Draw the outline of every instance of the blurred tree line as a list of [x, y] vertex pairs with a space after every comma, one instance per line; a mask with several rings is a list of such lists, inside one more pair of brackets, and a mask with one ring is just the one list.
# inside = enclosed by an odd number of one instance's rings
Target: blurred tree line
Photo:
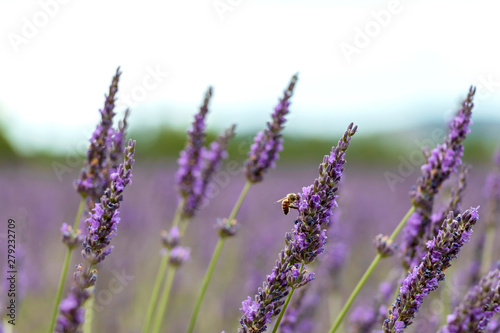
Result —
[[[395, 165], [406, 159], [413, 158], [420, 154], [419, 142], [424, 143], [442, 143], [428, 139], [432, 136], [429, 129], [435, 129], [437, 126], [425, 126], [411, 131], [389, 132], [367, 135], [363, 135], [362, 128], [353, 139], [353, 143], [350, 147], [347, 160], [359, 164]], [[153, 131], [144, 129], [131, 131], [129, 137], [137, 140], [136, 160], [153, 160], [177, 159], [180, 151], [184, 148], [186, 137], [186, 131], [164, 127], [159, 130]], [[281, 163], [307, 164], [315, 161], [319, 163], [321, 157], [329, 152], [332, 146], [337, 144], [338, 139], [342, 133], [331, 133], [328, 138], [316, 138], [284, 135], [284, 149], [280, 156]], [[473, 124], [472, 131], [465, 143], [465, 150], [464, 159], [466, 163], [475, 164], [489, 164], [498, 145], [498, 124], [494, 124], [494, 128], [486, 124], [481, 125]], [[22, 160], [35, 162], [44, 160], [52, 161], [65, 158], [50, 151], [40, 152], [33, 156], [28, 158], [18, 155], [4, 136], [0, 131], [0, 162], [17, 162]], [[249, 148], [252, 143], [254, 134], [237, 134], [228, 148], [231, 160], [242, 161], [246, 159]], [[208, 132], [206, 142], [210, 142], [216, 138], [217, 134], [213, 132]], [[441, 125], [444, 134], [447, 128]], [[86, 152], [81, 152], [82, 156]]]

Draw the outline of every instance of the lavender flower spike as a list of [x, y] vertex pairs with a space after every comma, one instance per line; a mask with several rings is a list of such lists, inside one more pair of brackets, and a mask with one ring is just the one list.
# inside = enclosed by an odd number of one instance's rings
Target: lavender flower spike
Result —
[[92, 211], [91, 216], [86, 220], [87, 224], [87, 235], [83, 245], [82, 255], [84, 259], [84, 263], [77, 266], [77, 271], [73, 274], [74, 284], [68, 296], [61, 303], [59, 309], [60, 313], [55, 330], [57, 332], [81, 332], [79, 328], [84, 319], [84, 312], [83, 305], [90, 296], [89, 288], [94, 286], [97, 278], [97, 270], [92, 267], [106, 258], [106, 256], [110, 254], [112, 247], [109, 247], [110, 242], [117, 231], [117, 225], [120, 220], [118, 210], [120, 203], [123, 199], [123, 192], [125, 187], [130, 184], [132, 175], [131, 171], [134, 161], [135, 145], [135, 141], [130, 140], [126, 149], [124, 163], [119, 166], [117, 172], [111, 175], [112, 182]]
[[442, 227], [437, 236], [427, 242], [427, 253], [422, 259], [419, 265], [413, 268], [403, 282], [398, 297], [391, 307], [388, 311], [389, 317], [384, 321], [383, 328], [385, 333], [400, 333], [408, 326], [412, 324], [414, 318], [424, 300], [430, 292], [438, 289], [438, 282], [444, 280], [446, 269], [451, 266], [451, 260], [456, 258], [464, 244], [469, 241], [472, 230], [478, 219], [478, 207], [467, 210], [461, 215], [454, 217], [453, 212], [449, 213], [447, 219], [443, 222]]
[[191, 192], [186, 199], [186, 202], [183, 208], [182, 215], [183, 218], [190, 218], [194, 216], [196, 212], [202, 205], [206, 205], [208, 201], [206, 194], [209, 184], [213, 177], [220, 167], [222, 160], [228, 156], [227, 151], [227, 147], [230, 140], [234, 137], [236, 124], [232, 126], [219, 136], [217, 140], [211, 143], [209, 151], [203, 148], [201, 152], [201, 156], [203, 160], [203, 166], [200, 177], [201, 179], [201, 190], [197, 193]]
[[114, 132], [112, 127], [115, 114], [114, 110], [116, 98], [116, 94], [118, 91], [118, 84], [121, 73], [118, 67], [110, 85], [108, 94], [105, 97], [105, 101], [104, 108], [100, 110], [101, 116], [101, 121], [95, 130], [90, 140], [90, 145], [87, 151], [85, 166], [82, 170], [80, 178], [76, 182], [76, 189], [81, 195], [89, 198], [92, 203], [97, 202], [103, 194], [105, 189], [109, 186], [109, 169], [107, 168], [108, 160], [108, 155], [111, 150], [112, 140], [111, 138]]
[[351, 136], [355, 134], [357, 128], [351, 123], [343, 136], [340, 140], [337, 147], [333, 147], [331, 152], [323, 158], [323, 162], [319, 167], [319, 176], [311, 186], [303, 188], [298, 207], [299, 216], [295, 222], [295, 226], [292, 232], [285, 235], [285, 249], [281, 251], [275, 267], [259, 289], [254, 301], [250, 297], [242, 303], [243, 314], [240, 320], [240, 333], [255, 332], [264, 332], [267, 328], [266, 324], [270, 322], [271, 318], [279, 314], [286, 298], [292, 289], [300, 288], [315, 278], [313, 273], [306, 276], [307, 270], [300, 272], [299, 266], [313, 262], [318, 254], [322, 252], [326, 241], [325, 230], [321, 227], [329, 222], [329, 218], [332, 214], [332, 208], [336, 206], [336, 194], [343, 170], [345, 152], [349, 145]]
[[246, 176], [248, 181], [255, 183], [262, 181], [264, 173], [270, 168], [274, 167], [275, 162], [279, 157], [279, 152], [283, 149], [282, 144], [281, 131], [284, 129], [285, 117], [289, 112], [288, 108], [290, 104], [290, 99], [293, 94], [294, 88], [299, 75], [295, 74], [292, 78], [287, 89], [284, 91], [284, 95], [275, 108], [272, 117], [272, 123], [268, 122], [267, 125], [268, 128], [263, 131], [258, 133], [254, 139], [254, 142], [250, 148], [249, 157], [245, 164]]
[[449, 178], [450, 174], [456, 171], [458, 166], [462, 163], [461, 158], [464, 150], [463, 142], [470, 131], [469, 126], [472, 122], [471, 117], [473, 105], [473, 97], [475, 93], [475, 87], [470, 87], [467, 98], [462, 102], [462, 107], [457, 113], [455, 117], [450, 123], [448, 135], [443, 144], [439, 144], [430, 152], [426, 153], [427, 163], [421, 167], [422, 175], [418, 180], [417, 185], [410, 193], [411, 200], [415, 207], [415, 211], [404, 230], [404, 234], [402, 246], [404, 254], [403, 261], [404, 266], [408, 268], [416, 265], [425, 253], [425, 242], [431, 239], [425, 236], [430, 234], [429, 230], [431, 227], [431, 216], [434, 199], [444, 181]]
[[205, 95], [204, 101], [199, 112], [195, 115], [195, 119], [192, 125], [192, 129], [188, 131], [188, 140], [185, 148], [180, 154], [180, 158], [178, 159], [179, 167], [177, 174], [177, 182], [178, 190], [182, 197], [185, 198], [191, 195], [199, 195], [202, 190], [202, 185], [201, 173], [203, 161], [202, 156], [202, 152], [206, 134], [205, 133], [205, 118], [208, 112], [208, 107], [212, 94], [212, 87], [209, 87]]
[[118, 124], [118, 130], [111, 129], [109, 138], [110, 142], [108, 145], [110, 148], [108, 154], [107, 164], [107, 168], [110, 174], [115, 173], [122, 159], [125, 147], [126, 133], [127, 125], [128, 127], [127, 119], [130, 113], [130, 109], [126, 109], [124, 117], [122, 121], [121, 119]]
[[457, 307], [452, 314], [447, 316], [447, 325], [440, 330], [439, 333], [455, 333], [478, 332], [484, 332], [492, 317], [496, 313], [500, 313], [500, 271], [495, 269], [482, 278], [479, 284], [467, 293], [463, 301]]

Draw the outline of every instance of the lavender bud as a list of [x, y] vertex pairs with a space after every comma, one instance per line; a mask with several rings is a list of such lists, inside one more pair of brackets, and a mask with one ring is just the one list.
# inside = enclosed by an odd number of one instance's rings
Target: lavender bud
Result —
[[165, 247], [169, 249], [171, 249], [175, 247], [179, 244], [180, 240], [180, 234], [179, 230], [177, 226], [173, 226], [170, 230], [170, 233], [165, 230], [164, 229], [161, 233], [162, 242]]
[[127, 120], [130, 113], [130, 109], [126, 109], [123, 120], [119, 121], [118, 126], [118, 130], [111, 129], [111, 133], [108, 138], [110, 142], [108, 145], [109, 149], [107, 163], [107, 169], [109, 170], [109, 174], [115, 173], [120, 163], [123, 156], [125, 147], [126, 131], [128, 125]]
[[383, 257], [389, 257], [393, 255], [395, 251], [392, 242], [387, 235], [378, 234], [374, 240], [374, 242], [377, 252], [378, 253]]
[[74, 230], [71, 226], [66, 223], [63, 223], [63, 224], [60, 230], [61, 230], [62, 236], [62, 242], [68, 246], [68, 248], [72, 249], [76, 247], [77, 245], [82, 243], [84, 238], [80, 230]]
[[231, 237], [235, 235], [240, 226], [237, 222], [237, 221], [238, 220], [234, 219], [229, 222], [227, 218], [219, 219], [221, 218], [217, 219], [217, 224], [216, 226], [218, 230], [219, 236], [222, 238]]
[[190, 248], [186, 247], [176, 246], [170, 251], [169, 264], [173, 266], [177, 267], [181, 266], [184, 262], [188, 261], [190, 257]]
[[270, 168], [274, 167], [275, 162], [279, 157], [279, 153], [283, 148], [282, 143], [281, 132], [284, 128], [285, 116], [289, 113], [288, 109], [295, 85], [298, 78], [297, 74], [292, 77], [287, 89], [284, 92], [283, 97], [275, 108], [272, 117], [272, 122], [267, 122], [267, 129], [258, 133], [255, 137], [249, 153], [249, 158], [245, 163], [245, 167], [247, 180], [253, 183], [257, 183], [263, 180], [264, 173]]

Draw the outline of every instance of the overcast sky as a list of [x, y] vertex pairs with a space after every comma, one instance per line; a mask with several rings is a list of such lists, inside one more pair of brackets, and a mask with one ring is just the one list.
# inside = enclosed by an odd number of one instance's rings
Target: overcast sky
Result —
[[472, 83], [479, 87], [474, 119], [500, 121], [500, 58], [498, 9], [488, 1], [332, 1], [213, 0], [197, 1], [98, 1], [56, 0], [22, 1], [5, 0], [0, 2], [0, 121], [8, 136], [23, 152], [50, 146], [60, 150], [88, 138], [99, 118], [98, 112], [116, 67], [121, 66], [123, 73], [120, 85], [119, 115], [128, 106], [132, 109], [131, 126], [154, 126], [159, 122], [186, 128], [197, 110], [208, 85], [213, 85], [215, 91], [208, 122], [210, 128], [220, 129], [237, 122], [240, 131], [253, 131], [262, 128], [292, 75], [299, 71], [299, 80], [292, 103], [287, 133], [303, 133], [323, 136], [338, 135], [352, 120], [360, 126], [360, 134], [403, 127], [408, 128], [429, 120], [443, 120], [453, 111]]

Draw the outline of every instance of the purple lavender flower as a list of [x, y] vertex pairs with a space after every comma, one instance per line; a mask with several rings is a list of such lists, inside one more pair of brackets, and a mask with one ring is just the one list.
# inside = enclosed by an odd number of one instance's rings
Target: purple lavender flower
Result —
[[169, 264], [173, 266], [178, 267], [184, 263], [185, 262], [189, 260], [190, 256], [190, 249], [186, 247], [176, 246], [170, 251]]
[[67, 223], [63, 223], [62, 228], [61, 226], [62, 240], [64, 244], [65, 244], [71, 249], [75, 248], [79, 243], [80, 245], [82, 241], [83, 243], [84, 238], [79, 229], [75, 230], [74, 230], [72, 226], [68, 225]]
[[[348, 247], [344, 242], [346, 235], [346, 226], [339, 227], [340, 215], [340, 209], [335, 209], [329, 223], [323, 227], [327, 230], [327, 236], [329, 241], [325, 246], [325, 254], [320, 257], [314, 262], [316, 270], [321, 272], [327, 279], [313, 286], [308, 285], [300, 290], [290, 303], [283, 317], [280, 327], [280, 331], [285, 333], [314, 331], [317, 322], [314, 318], [318, 308], [318, 304], [325, 295], [329, 294], [333, 289], [334, 293], [340, 292], [341, 284], [341, 273], [348, 256]], [[336, 297], [333, 294], [329, 297]]]
[[225, 238], [234, 236], [238, 230], [240, 226], [237, 222], [236, 218], [229, 222], [227, 218], [218, 218], [216, 221], [216, 228], [218, 229], [218, 233], [221, 238]]
[[495, 269], [482, 278], [478, 285], [469, 291], [461, 303], [457, 306], [452, 314], [447, 316], [447, 325], [442, 328], [438, 333], [454, 333], [477, 332], [484, 332], [493, 315], [500, 312], [500, 271]]
[[200, 190], [190, 192], [186, 198], [182, 213], [183, 218], [192, 218], [201, 205], [203, 200], [208, 200], [206, 197], [206, 193], [209, 185], [213, 177], [218, 170], [223, 159], [227, 158], [227, 147], [229, 142], [234, 136], [235, 125], [233, 125], [220, 135], [216, 141], [212, 142], [209, 150], [202, 149], [200, 156], [203, 162], [201, 171], [198, 177], [201, 178], [194, 180], [197, 182], [201, 180]]
[[[332, 208], [336, 206], [337, 190], [337, 185], [340, 181], [343, 170], [345, 152], [349, 145], [351, 137], [355, 134], [357, 128], [351, 123], [343, 136], [340, 140], [337, 147], [333, 147], [331, 153], [323, 158], [323, 162], [319, 167], [320, 176], [314, 181], [313, 185], [304, 188], [299, 200], [298, 209], [299, 214], [292, 232], [285, 235], [285, 249], [281, 251], [275, 267], [259, 289], [254, 301], [248, 300], [243, 303], [243, 315], [240, 320], [241, 327], [238, 332], [261, 332], [265, 331], [270, 318], [279, 314], [282, 306], [291, 289], [296, 289], [302, 287], [314, 278], [313, 273], [306, 276], [307, 270], [300, 272], [300, 266], [312, 262], [319, 253], [323, 252], [323, 248], [326, 241], [325, 230], [321, 227], [327, 224], [332, 213]], [[253, 310], [258, 306], [258, 311]]]
[[111, 240], [117, 231], [117, 224], [120, 222], [118, 210], [123, 199], [123, 192], [125, 187], [130, 184], [132, 175], [131, 171], [134, 161], [135, 145], [135, 141], [130, 140], [126, 149], [124, 156], [124, 161], [118, 168], [117, 172], [111, 175], [112, 182], [110, 187], [106, 189], [103, 195], [92, 211], [91, 215], [87, 220], [87, 235], [83, 245], [82, 255], [84, 259], [84, 264], [77, 265], [77, 270], [73, 276], [74, 284], [68, 296], [61, 303], [59, 308], [60, 312], [55, 329], [56, 332], [79, 332], [79, 328], [84, 319], [84, 311], [82, 307], [91, 294], [89, 288], [93, 287], [97, 278], [97, 270], [92, 267], [106, 258], [105, 257], [110, 254], [112, 247], [109, 246]]
[[390, 241], [389, 236], [378, 234], [374, 240], [374, 244], [376, 248], [378, 254], [379, 254], [383, 257], [389, 257], [393, 255], [395, 251], [394, 245], [393, 245], [391, 239]]
[[171, 249], [177, 246], [180, 242], [180, 232], [178, 226], [173, 226], [170, 230], [170, 232], [163, 230], [161, 234], [162, 242], [165, 248]]
[[132, 174], [131, 172], [134, 161], [135, 145], [135, 141], [130, 140], [126, 149], [125, 158], [124, 163], [120, 165], [116, 173], [110, 176], [112, 180], [111, 187], [106, 190], [99, 203], [96, 204], [93, 212], [86, 222], [88, 226], [88, 233], [83, 244], [84, 248], [82, 252], [83, 257], [92, 265], [99, 263], [111, 252], [111, 248], [107, 248], [112, 238], [117, 232], [117, 225], [120, 221], [118, 209], [123, 198], [123, 192], [125, 187], [132, 182], [131, 180]]
[[412, 202], [415, 207], [414, 216], [411, 218], [413, 223], [408, 223], [405, 229], [402, 247], [404, 254], [403, 261], [403, 265], [407, 268], [411, 267], [418, 262], [425, 252], [424, 244], [428, 239], [424, 236], [430, 234], [431, 216], [434, 199], [444, 181], [449, 178], [450, 174], [456, 171], [458, 166], [461, 165], [461, 158], [463, 154], [463, 142], [470, 131], [469, 125], [472, 124], [471, 117], [471, 112], [473, 105], [472, 101], [475, 93], [475, 87], [471, 87], [467, 97], [462, 104], [462, 108], [458, 111], [456, 116], [450, 123], [449, 133], [443, 144], [438, 144], [431, 152], [427, 152], [427, 163], [422, 166], [422, 174], [417, 182], [417, 186], [411, 190], [410, 195]]
[[285, 116], [289, 113], [288, 109], [295, 85], [298, 78], [297, 74], [292, 77], [287, 89], [284, 91], [284, 95], [275, 108], [272, 117], [272, 122], [267, 123], [267, 129], [257, 134], [250, 149], [248, 161], [245, 162], [246, 176], [248, 181], [255, 183], [262, 181], [264, 173], [270, 168], [274, 167], [276, 161], [279, 157], [279, 153], [283, 148], [282, 143], [281, 132], [284, 128]]
[[121, 74], [119, 66], [111, 82], [108, 94], [105, 98], [104, 108], [99, 111], [101, 115], [101, 121], [96, 128], [90, 140], [90, 145], [87, 151], [85, 166], [82, 170], [80, 177], [76, 182], [76, 188], [78, 193], [87, 198], [87, 205], [89, 209], [93, 208], [93, 204], [104, 194], [105, 189], [110, 186], [110, 175], [115, 172], [119, 162], [118, 159], [123, 155], [125, 130], [126, 130], [126, 119], [129, 113], [127, 109], [123, 122], [120, 123], [117, 131], [112, 128], [114, 118], [115, 114], [114, 110], [119, 79]]
[[478, 220], [478, 207], [467, 210], [461, 215], [454, 217], [453, 212], [449, 213], [447, 218], [443, 223], [442, 227], [437, 236], [427, 242], [427, 253], [421, 260], [420, 264], [409, 271], [409, 275], [403, 281], [398, 297], [388, 312], [389, 316], [384, 322], [383, 328], [385, 333], [398, 332], [402, 332], [403, 329], [412, 324], [414, 316], [429, 293], [438, 288], [438, 282], [444, 279], [446, 269], [451, 266], [451, 260], [456, 258], [464, 244], [469, 241], [473, 226]]
[[342, 177], [345, 152], [349, 145], [351, 137], [356, 133], [358, 127], [351, 123], [343, 136], [339, 141], [337, 147], [332, 148], [330, 155], [325, 156], [322, 163], [319, 167], [319, 176], [312, 185], [303, 188], [298, 205], [299, 216], [295, 225], [293, 236], [293, 240], [291, 246], [295, 253], [295, 257], [299, 262], [307, 264], [313, 261], [319, 253], [323, 252], [323, 246], [326, 241], [326, 232], [321, 227], [329, 223], [332, 212], [332, 208], [337, 207], [336, 199], [337, 185]]
[[188, 130], [188, 140], [185, 149], [180, 153], [180, 157], [178, 160], [179, 168], [177, 174], [177, 181], [178, 191], [184, 199], [194, 195], [200, 195], [202, 190], [203, 182], [201, 175], [203, 164], [203, 148], [206, 134], [205, 131], [205, 118], [208, 112], [208, 107], [212, 94], [212, 87], [209, 87], [205, 95], [204, 101], [199, 112], [195, 115], [195, 119], [192, 125], [192, 129]]
[[130, 113], [130, 109], [126, 109], [123, 120], [119, 121], [117, 130], [111, 128], [110, 134], [107, 139], [111, 142], [107, 145], [110, 149], [108, 150], [107, 167], [106, 169], [109, 170], [109, 174], [115, 173], [120, 163], [121, 163], [125, 147], [126, 133], [127, 125], [128, 127], [127, 119]]
[[445, 209], [437, 213], [432, 214], [430, 218], [431, 223], [431, 227], [427, 231], [426, 239], [431, 239], [436, 236], [441, 228], [442, 221], [446, 218], [446, 212], [453, 211], [455, 215], [460, 213], [460, 205], [462, 198], [464, 192], [467, 186], [467, 177], [470, 167], [463, 165], [459, 169], [458, 174], [458, 178], [457, 182], [453, 188], [449, 201]]

